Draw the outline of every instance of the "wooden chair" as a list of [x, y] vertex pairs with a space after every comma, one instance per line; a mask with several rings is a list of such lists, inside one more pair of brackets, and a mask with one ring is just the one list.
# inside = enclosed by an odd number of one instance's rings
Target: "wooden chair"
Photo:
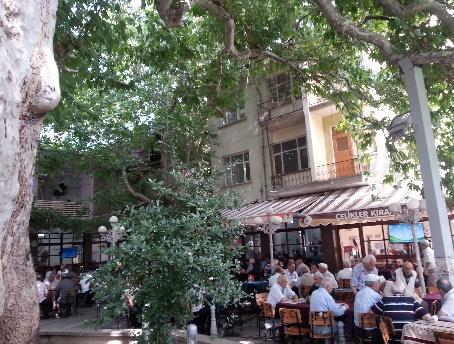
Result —
[[368, 333], [366, 329], [375, 328], [377, 327], [377, 322], [375, 314], [365, 313], [361, 313], [360, 316], [360, 332], [355, 334], [356, 342], [365, 343], [363, 342], [368, 342], [372, 343], [378, 339], [373, 335], [374, 334]]
[[260, 339], [261, 321], [262, 319], [264, 322], [264, 317], [263, 313], [262, 304], [266, 302], [268, 295], [268, 293], [257, 293], [256, 295], [255, 293], [255, 298], [257, 310], [257, 326], [259, 329], [259, 337]]
[[435, 315], [437, 314], [438, 304], [438, 300], [435, 300], [429, 304], [429, 311], [431, 315]]
[[378, 327], [380, 330], [382, 335], [382, 339], [384, 344], [388, 344], [388, 343], [395, 335], [394, 329], [391, 318], [387, 317], [377, 317]]
[[302, 298], [308, 297], [307, 296], [311, 288], [310, 286], [301, 286], [299, 290], [299, 296]]
[[452, 334], [443, 332], [435, 331], [433, 331], [434, 336], [437, 344], [454, 344], [454, 339]]
[[341, 287], [344, 288], [351, 288], [351, 280], [349, 279], [342, 279]]
[[304, 328], [303, 325], [300, 311], [297, 309], [280, 308], [280, 314], [281, 322], [283, 330], [283, 334], [286, 336], [295, 337], [299, 338], [301, 343], [303, 343], [303, 336], [311, 331], [307, 328]]
[[[329, 312], [310, 312], [309, 316], [310, 328], [310, 334], [311, 338], [316, 339], [330, 339], [332, 343], [335, 339], [334, 324], [334, 317], [332, 312], [328, 311]], [[330, 331], [328, 333], [324, 333], [320, 334], [313, 331], [318, 327], [330, 327]]]
[[[265, 342], [267, 339], [267, 331], [270, 330], [270, 331], [273, 336], [273, 343], [275, 343], [276, 339], [275, 333], [280, 327], [280, 326], [275, 320], [275, 311], [271, 305], [271, 304], [264, 302], [261, 305], [264, 318], [265, 330]], [[260, 328], [259, 330], [259, 337], [260, 335]]]

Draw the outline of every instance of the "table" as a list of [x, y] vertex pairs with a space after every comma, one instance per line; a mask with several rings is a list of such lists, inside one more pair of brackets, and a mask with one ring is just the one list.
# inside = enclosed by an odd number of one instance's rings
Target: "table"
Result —
[[429, 311], [431, 308], [430, 309], [431, 304], [435, 301], [438, 301], [436, 307], [436, 312], [438, 313], [439, 309], [440, 310], [443, 303], [443, 295], [442, 295], [439, 293], [434, 293], [432, 294], [428, 294], [424, 296], [423, 300], [426, 301], [429, 307]]
[[241, 286], [243, 291], [248, 294], [256, 293], [260, 293], [267, 292], [268, 290], [268, 281], [253, 281], [249, 282], [243, 282]]
[[450, 334], [454, 337], [454, 323], [441, 321], [435, 322], [420, 320], [413, 323], [407, 324], [403, 327], [402, 338], [404, 344], [435, 344], [436, 340], [433, 333], [434, 331], [447, 333]]
[[[275, 311], [276, 317], [279, 315], [279, 309], [282, 308], [296, 309], [300, 310], [303, 327], [310, 328], [309, 321], [310, 305], [306, 302], [281, 302], [276, 305]], [[349, 308], [342, 317], [335, 317], [335, 320], [344, 322], [344, 329], [346, 337], [353, 338], [354, 334], [353, 323], [354, 325], [353, 318], [353, 303], [348, 302], [341, 302], [348, 304]]]

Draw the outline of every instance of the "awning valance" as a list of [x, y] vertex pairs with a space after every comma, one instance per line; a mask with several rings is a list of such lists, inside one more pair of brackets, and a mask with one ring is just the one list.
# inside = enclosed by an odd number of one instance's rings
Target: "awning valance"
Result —
[[408, 198], [416, 195], [407, 189], [396, 189], [390, 186], [381, 188], [379, 191], [370, 186], [361, 187], [338, 190], [326, 193], [315, 202], [314, 202], [300, 212], [300, 226], [305, 227], [332, 224], [339, 225], [356, 223], [373, 222], [381, 220], [390, 220], [394, 219], [394, 215], [389, 211], [388, 206], [393, 203], [404, 203]]

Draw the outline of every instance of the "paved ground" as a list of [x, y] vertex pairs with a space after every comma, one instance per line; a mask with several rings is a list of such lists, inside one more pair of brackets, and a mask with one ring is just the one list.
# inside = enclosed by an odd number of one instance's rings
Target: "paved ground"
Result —
[[[82, 332], [87, 330], [93, 330], [93, 328], [89, 326], [90, 322], [96, 320], [96, 309], [94, 306], [90, 308], [79, 308], [77, 316], [73, 315], [66, 318], [54, 318], [41, 320], [40, 325], [40, 331], [63, 330], [68, 330], [68, 332], [78, 331]], [[269, 341], [265, 343], [263, 329], [261, 332], [261, 338], [258, 337], [258, 331], [255, 313], [251, 313], [243, 315], [243, 328], [241, 329], [239, 325], [235, 325], [232, 329], [225, 330], [223, 334], [223, 338], [237, 343], [246, 344], [257, 344], [272, 343]], [[122, 329], [126, 328], [126, 320], [119, 320], [103, 326], [103, 329]], [[305, 343], [311, 343], [310, 339], [305, 339]]]

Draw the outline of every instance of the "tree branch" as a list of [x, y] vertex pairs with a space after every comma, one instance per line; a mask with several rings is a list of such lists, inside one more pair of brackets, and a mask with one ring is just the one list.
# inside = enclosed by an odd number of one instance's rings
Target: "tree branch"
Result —
[[143, 202], [147, 203], [151, 203], [152, 201], [151, 199], [144, 195], [135, 191], [130, 184], [128, 180], [127, 175], [126, 168], [124, 167], [123, 166], [121, 170], [122, 174], [122, 178], [125, 185], [129, 193], [135, 198]]
[[[397, 66], [398, 61], [405, 56], [404, 54], [398, 53], [396, 51], [397, 49], [383, 36], [376, 33], [361, 28], [356, 25], [350, 20], [342, 16], [330, 0], [312, 0], [320, 9], [323, 15], [334, 29], [340, 33], [345, 34], [354, 39], [367, 42], [375, 45], [389, 62]], [[436, 64], [454, 64], [454, 50], [446, 50], [444, 51], [434, 51], [411, 54], [405, 55], [411, 60], [415, 65]], [[390, 2], [387, 0], [376, 0], [379, 1], [385, 1]]]
[[418, 12], [423, 11], [431, 14], [436, 16], [442, 23], [448, 27], [450, 31], [454, 32], [454, 18], [440, 2], [433, 0], [416, 1], [407, 5], [401, 5], [398, 1], [394, 0], [376, 0], [383, 8], [393, 15], [398, 17], [405, 18], [412, 16]]
[[362, 25], [366, 24], [369, 21], [373, 20], [377, 20], [394, 21], [395, 19], [395, 18], [387, 16], [381, 15], [367, 15], [363, 20], [361, 24]]

